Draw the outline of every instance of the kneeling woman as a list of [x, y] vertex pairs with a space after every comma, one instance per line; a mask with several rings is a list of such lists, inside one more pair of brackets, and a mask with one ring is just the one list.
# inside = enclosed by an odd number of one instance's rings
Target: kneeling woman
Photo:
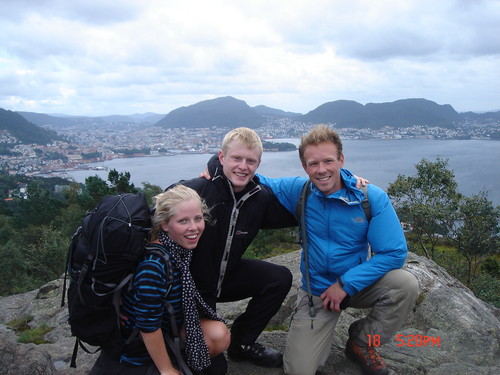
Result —
[[185, 341], [184, 357], [189, 367], [198, 372], [210, 366], [210, 358], [223, 352], [229, 346], [230, 334], [225, 324], [203, 300], [195, 286], [189, 270], [192, 251], [196, 246], [205, 227], [205, 217], [208, 211], [198, 194], [192, 189], [181, 185], [177, 186], [155, 197], [155, 211], [151, 236], [151, 242], [147, 247], [167, 254], [171, 261], [173, 274], [173, 282], [169, 283], [168, 268], [163, 256], [154, 253], [147, 253], [136, 269], [131, 290], [123, 294], [122, 313], [125, 317], [124, 336], [129, 335], [135, 328], [139, 329], [143, 341], [129, 346], [118, 362], [102, 353], [92, 370], [91, 375], [110, 374], [137, 375], [142, 374], [181, 375], [175, 364], [175, 358], [165, 345], [164, 335], [171, 335], [170, 314], [164, 307], [165, 299], [173, 308], [176, 322]]

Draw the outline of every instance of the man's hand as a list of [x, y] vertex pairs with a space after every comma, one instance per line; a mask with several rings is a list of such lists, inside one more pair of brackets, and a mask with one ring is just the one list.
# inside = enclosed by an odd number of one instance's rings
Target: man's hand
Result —
[[347, 295], [347, 294], [340, 286], [338, 282], [336, 282], [323, 292], [320, 297], [323, 301], [323, 308], [327, 310], [336, 311], [341, 311], [340, 305], [343, 300]]
[[361, 188], [361, 186], [367, 186], [365, 185], [369, 184], [369, 180], [366, 179], [358, 176], [356, 175], [353, 176], [357, 179], [356, 186], [357, 189]]

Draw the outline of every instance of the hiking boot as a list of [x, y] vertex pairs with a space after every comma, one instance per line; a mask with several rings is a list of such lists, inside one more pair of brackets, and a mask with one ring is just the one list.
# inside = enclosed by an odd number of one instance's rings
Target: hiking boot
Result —
[[388, 370], [387, 366], [383, 360], [377, 352], [373, 346], [361, 346], [356, 344], [353, 340], [349, 339], [346, 344], [345, 355], [352, 361], [359, 364], [361, 367], [363, 375], [388, 375]]
[[256, 342], [250, 345], [243, 345], [231, 344], [228, 349], [227, 353], [230, 359], [237, 362], [248, 361], [256, 365], [264, 367], [280, 367], [283, 363], [283, 354], [272, 348], [265, 347], [259, 343]]

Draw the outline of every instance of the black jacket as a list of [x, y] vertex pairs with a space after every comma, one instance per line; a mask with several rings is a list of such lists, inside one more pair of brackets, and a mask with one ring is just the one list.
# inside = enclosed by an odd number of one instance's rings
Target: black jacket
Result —
[[[198, 178], [180, 182], [196, 190], [205, 201], [210, 209], [210, 214], [212, 223], [208, 223], [197, 247], [194, 251], [191, 266], [191, 272], [201, 294], [217, 294], [218, 284], [222, 283], [222, 290], [224, 285], [223, 281], [219, 281], [224, 274], [224, 268], [221, 275], [221, 266], [226, 247], [230, 249], [225, 268], [225, 275], [231, 272], [261, 228], [268, 229], [290, 227], [297, 225], [296, 219], [282, 206], [269, 188], [260, 184], [256, 176], [241, 193], [233, 193], [231, 185], [222, 172], [222, 167], [217, 158], [213, 157], [209, 162], [209, 169], [212, 179]], [[232, 225], [231, 233], [228, 232]]]

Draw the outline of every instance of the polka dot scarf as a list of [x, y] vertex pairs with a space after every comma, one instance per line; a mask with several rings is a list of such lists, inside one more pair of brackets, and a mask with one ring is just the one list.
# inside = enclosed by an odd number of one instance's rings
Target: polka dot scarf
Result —
[[182, 300], [184, 316], [184, 322], [186, 333], [186, 348], [185, 346], [186, 359], [188, 366], [194, 370], [200, 371], [209, 366], [211, 362], [207, 346], [204, 339], [200, 323], [200, 318], [207, 318], [224, 322], [203, 300], [196, 287], [190, 272], [189, 268], [192, 255], [192, 251], [183, 248], [169, 238], [166, 232], [160, 229], [159, 234], [159, 240], [168, 250], [174, 262], [181, 272], [182, 292]]

